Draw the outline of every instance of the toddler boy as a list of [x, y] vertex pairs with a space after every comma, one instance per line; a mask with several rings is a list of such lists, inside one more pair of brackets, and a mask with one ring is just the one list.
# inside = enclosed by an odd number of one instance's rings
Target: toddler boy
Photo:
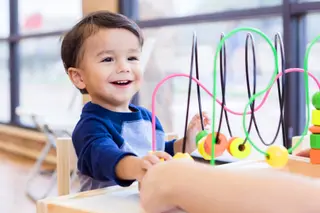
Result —
[[[71, 81], [83, 94], [89, 94], [92, 100], [83, 107], [80, 119], [75, 128], [72, 137], [73, 144], [78, 158], [78, 167], [81, 186], [81, 191], [90, 190], [114, 185], [129, 186], [136, 180], [140, 181], [149, 167], [160, 162], [160, 157], [167, 161], [177, 152], [181, 152], [182, 146], [182, 139], [165, 142], [165, 133], [158, 119], [156, 123], [156, 138], [157, 152], [149, 153], [151, 149], [151, 112], [144, 108], [130, 104], [132, 97], [139, 91], [142, 80], [142, 75], [140, 67], [140, 60], [143, 43], [142, 33], [138, 25], [123, 15], [103, 11], [99, 11], [86, 16], [69, 31], [64, 37], [61, 49], [61, 55], [64, 66]], [[192, 119], [188, 129], [186, 150], [189, 154], [196, 149], [195, 140], [195, 134], [200, 130], [199, 114]], [[204, 114], [205, 125], [209, 124], [209, 118]]]

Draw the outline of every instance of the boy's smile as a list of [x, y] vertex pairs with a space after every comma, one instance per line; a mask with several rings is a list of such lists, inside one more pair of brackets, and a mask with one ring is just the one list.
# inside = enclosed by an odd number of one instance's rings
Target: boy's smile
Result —
[[[80, 89], [86, 88], [90, 95], [93, 103], [95, 103], [114, 111], [129, 111], [128, 106], [132, 98], [139, 90], [142, 79], [140, 65], [140, 59], [141, 49], [138, 38], [134, 34], [127, 30], [123, 29], [97, 29], [96, 33], [85, 40], [82, 52], [82, 59], [77, 70], [78, 76], [73, 79], [76, 86]], [[78, 77], [78, 81], [74, 80]]]

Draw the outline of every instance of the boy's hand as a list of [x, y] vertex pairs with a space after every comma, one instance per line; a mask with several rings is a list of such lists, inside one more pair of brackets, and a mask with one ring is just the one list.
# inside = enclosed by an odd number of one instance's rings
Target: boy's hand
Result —
[[[197, 149], [196, 144], [196, 135], [202, 130], [200, 116], [199, 114], [198, 114], [193, 117], [188, 126], [187, 133], [186, 148], [186, 152], [191, 153], [195, 150]], [[211, 124], [211, 121], [207, 113], [205, 112], [202, 113], [204, 127], [205, 129], [209, 129], [209, 125]], [[183, 142], [183, 139], [182, 140]]]
[[162, 161], [161, 160], [162, 158], [164, 161], [169, 160], [173, 157], [169, 154], [165, 152], [161, 151], [156, 151], [154, 152], [149, 152], [149, 154], [143, 157], [142, 160], [142, 169], [147, 170], [154, 165]]
[[141, 173], [137, 179], [140, 183], [141, 180], [144, 176], [148, 169], [149, 169], [154, 165], [159, 163], [163, 161], [166, 161], [172, 159], [172, 156], [169, 154], [165, 152], [161, 151], [157, 151], [153, 152], [149, 152], [149, 154], [145, 156], [141, 159], [141, 165], [140, 163], [141, 169]]

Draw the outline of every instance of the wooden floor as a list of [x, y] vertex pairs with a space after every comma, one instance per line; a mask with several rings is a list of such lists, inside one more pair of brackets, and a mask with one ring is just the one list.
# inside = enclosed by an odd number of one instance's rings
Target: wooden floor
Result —
[[[27, 178], [30, 171], [34, 162], [34, 161], [21, 157], [1, 151], [0, 152], [0, 212], [13, 213], [17, 213], [21, 212], [26, 213], [36, 213], [35, 203], [30, 199], [25, 194]], [[49, 186], [48, 178], [37, 178], [35, 184], [30, 185], [33, 191], [39, 194], [43, 192], [45, 188]]]

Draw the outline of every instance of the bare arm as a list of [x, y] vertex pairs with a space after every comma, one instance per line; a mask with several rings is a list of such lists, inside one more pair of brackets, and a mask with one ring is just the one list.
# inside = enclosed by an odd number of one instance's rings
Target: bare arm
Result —
[[[314, 213], [319, 212], [320, 204], [318, 197], [320, 196], [320, 184], [307, 178], [289, 175], [281, 172], [266, 170], [234, 170], [226, 169], [190, 162], [184, 162], [176, 160], [157, 165], [148, 172], [143, 180], [142, 184], [141, 193], [142, 203], [148, 212], [156, 212], [157, 209], [172, 207], [179, 207], [189, 213], [210, 213], [214, 210], [216, 212], [231, 213], [235, 212], [240, 213], [276, 213], [280, 212], [301, 213]], [[149, 193], [149, 190], [153, 185], [159, 185], [166, 186], [160, 191]]]
[[141, 179], [145, 173], [145, 171], [142, 167], [142, 159], [134, 156], [127, 156], [122, 159], [119, 162], [116, 166], [116, 175], [119, 179], [128, 180], [141, 180]]

